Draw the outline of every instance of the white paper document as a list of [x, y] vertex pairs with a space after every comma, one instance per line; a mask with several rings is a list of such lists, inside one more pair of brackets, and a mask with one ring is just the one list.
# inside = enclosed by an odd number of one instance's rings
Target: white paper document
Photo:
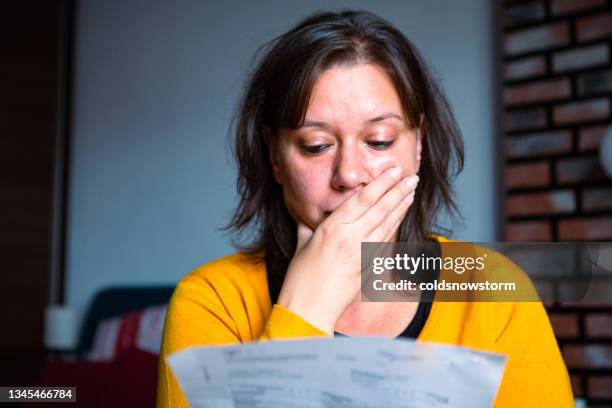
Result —
[[221, 347], [193, 347], [170, 355], [167, 360], [192, 408], [389, 408], [488, 407], [492, 406], [504, 369], [505, 355], [481, 352], [462, 347], [414, 341], [409, 339], [394, 339], [363, 337], [340, 337], [336, 338], [257, 342]]

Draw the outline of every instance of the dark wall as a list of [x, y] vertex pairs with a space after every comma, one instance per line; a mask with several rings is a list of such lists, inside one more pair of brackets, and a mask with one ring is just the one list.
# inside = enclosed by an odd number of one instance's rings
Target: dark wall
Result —
[[0, 15], [0, 59], [0, 203], [1, 220], [0, 233], [0, 252], [2, 256], [2, 282], [0, 286], [0, 320], [2, 327], [0, 338], [0, 385], [27, 385], [32, 381], [44, 359], [43, 342], [43, 311], [49, 297], [49, 280], [53, 159], [57, 101], [57, 54], [59, 34], [59, 1], [4, 3]]

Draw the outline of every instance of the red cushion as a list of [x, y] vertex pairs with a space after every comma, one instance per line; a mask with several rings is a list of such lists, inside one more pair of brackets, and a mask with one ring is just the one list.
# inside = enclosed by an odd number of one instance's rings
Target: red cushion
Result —
[[[158, 364], [158, 355], [136, 349], [133, 349], [121, 354], [114, 362], [85, 362], [69, 363], [53, 362], [47, 366], [36, 386], [42, 387], [61, 386], [73, 386], [77, 388], [77, 403], [53, 403], [58, 407], [64, 406], [72, 408], [80, 407], [95, 408], [110, 407], [114, 408], [129, 407], [155, 407]], [[40, 402], [22, 405], [27, 407], [40, 408]]]
[[[70, 363], [58, 362], [50, 362], [43, 372], [39, 380], [35, 386], [42, 387], [51, 387], [55, 386], [70, 387], [77, 387], [76, 393], [77, 403], [66, 403], [65, 406], [75, 407], [98, 407], [100, 384], [104, 383], [112, 372], [114, 363], [108, 362], [101, 363], [83, 362]], [[23, 406], [36, 408], [40, 408], [40, 403], [23, 404]], [[59, 407], [65, 405], [62, 403], [52, 403]]]
[[100, 395], [99, 406], [116, 408], [127, 407], [149, 407], [154, 408], [156, 405], [156, 396], [158, 364], [158, 355], [136, 349], [132, 349], [121, 354], [112, 366], [112, 373], [100, 387]]
[[87, 359], [91, 361], [112, 361], [123, 353], [135, 348], [155, 353], [159, 353], [167, 304], [162, 304], [137, 310], [101, 321], [97, 327], [92, 346]]

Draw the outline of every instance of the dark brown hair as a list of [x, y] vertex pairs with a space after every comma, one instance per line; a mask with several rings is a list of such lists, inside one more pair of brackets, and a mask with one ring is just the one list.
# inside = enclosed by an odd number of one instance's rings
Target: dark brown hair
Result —
[[324, 70], [340, 64], [373, 63], [383, 68], [392, 80], [398, 93], [406, 119], [413, 127], [419, 126], [421, 113], [423, 117], [421, 128], [423, 142], [421, 163], [419, 172], [420, 180], [414, 202], [399, 228], [399, 241], [426, 241], [433, 229], [434, 218], [441, 209], [452, 215], [459, 215], [453, 196], [451, 181], [463, 168], [463, 141], [447, 100], [431, 76], [423, 60], [414, 46], [400, 31], [387, 21], [369, 12], [357, 11], [318, 12], [306, 18], [289, 31], [266, 44], [258, 51], [259, 59], [246, 84], [244, 93], [237, 109], [231, 131], [235, 136], [234, 157], [238, 168], [237, 189], [240, 201], [229, 224], [225, 227], [242, 239], [232, 241], [239, 250], [265, 256], [274, 301], [296, 247], [296, 224], [285, 207], [282, 188], [274, 179], [264, 132], [267, 128], [271, 137], [270, 143], [276, 143], [280, 128], [299, 128], [304, 119], [315, 82]]

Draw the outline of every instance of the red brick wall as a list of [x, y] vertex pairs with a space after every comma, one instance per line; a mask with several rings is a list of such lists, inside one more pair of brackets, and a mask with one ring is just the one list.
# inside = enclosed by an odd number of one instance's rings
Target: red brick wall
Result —
[[[599, 144], [606, 131], [612, 127], [612, 0], [515, 0], [503, 2], [500, 10], [503, 35], [503, 83], [502, 98], [504, 107], [505, 201], [505, 240], [510, 241], [612, 241], [612, 181], [603, 174], [598, 158]], [[553, 304], [547, 309], [570, 373], [576, 396], [585, 398], [590, 406], [612, 406], [612, 304]]]

